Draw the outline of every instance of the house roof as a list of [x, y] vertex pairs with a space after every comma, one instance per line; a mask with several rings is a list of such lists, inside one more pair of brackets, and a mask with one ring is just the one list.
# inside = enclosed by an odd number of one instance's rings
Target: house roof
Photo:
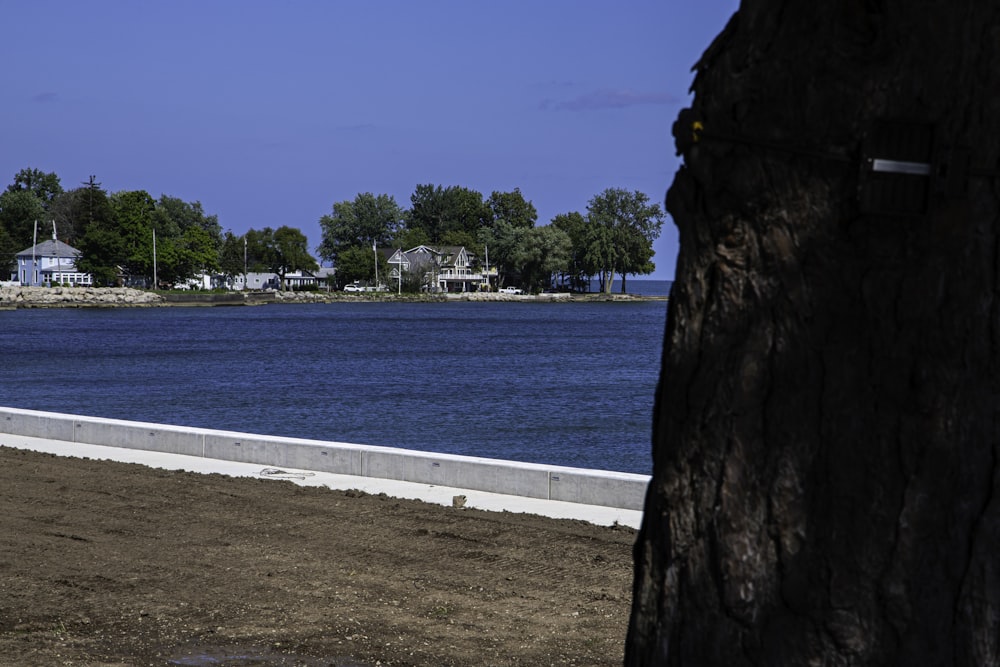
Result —
[[[448, 267], [455, 266], [464, 253], [466, 261], [472, 261], [472, 255], [465, 246], [434, 246], [420, 245], [402, 252], [405, 264], [413, 264], [419, 267], [428, 264], [431, 260], [441, 267]], [[398, 250], [390, 259], [391, 263], [399, 264]]]
[[440, 254], [438, 250], [433, 247], [425, 245], [420, 245], [405, 251], [405, 254], [409, 255], [414, 254]]
[[468, 254], [466, 251], [464, 246], [440, 246], [437, 248], [441, 255], [440, 261], [442, 265], [447, 266], [455, 265], [464, 252], [468, 258]]
[[311, 273], [318, 279], [325, 279], [336, 274], [336, 270], [334, 267], [321, 267]]
[[82, 252], [61, 241], [49, 239], [17, 253], [16, 257], [30, 257], [33, 255], [36, 257], [76, 257], [81, 256]]

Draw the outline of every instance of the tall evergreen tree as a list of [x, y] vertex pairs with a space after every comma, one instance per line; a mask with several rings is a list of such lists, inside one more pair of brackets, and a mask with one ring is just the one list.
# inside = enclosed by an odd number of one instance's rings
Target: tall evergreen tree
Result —
[[93, 175], [85, 185], [72, 193], [67, 199], [69, 205], [67, 213], [71, 228], [77, 236], [77, 246], [82, 254], [76, 265], [82, 271], [92, 275], [96, 284], [108, 286], [118, 284], [122, 268], [127, 262], [129, 248], [118, 227], [114, 211], [107, 194]]

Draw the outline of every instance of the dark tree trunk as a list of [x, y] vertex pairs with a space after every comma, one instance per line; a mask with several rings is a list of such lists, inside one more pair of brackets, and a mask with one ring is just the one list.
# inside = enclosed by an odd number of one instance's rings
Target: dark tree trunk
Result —
[[654, 474], [636, 547], [635, 594], [626, 651], [627, 665], [1000, 665], [1000, 521], [998, 407], [1000, 372], [998, 237], [1000, 138], [1000, 3], [984, 0], [848, 0], [815, 3], [787, 0], [747, 0], [698, 65], [693, 106], [674, 126], [685, 164], [668, 193], [667, 207], [679, 227], [681, 248], [670, 305], [654, 431]]

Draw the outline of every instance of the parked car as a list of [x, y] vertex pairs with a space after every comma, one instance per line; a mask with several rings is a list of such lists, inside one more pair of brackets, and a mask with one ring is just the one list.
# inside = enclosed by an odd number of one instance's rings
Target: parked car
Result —
[[523, 294], [523, 289], [516, 287], [504, 287], [499, 290], [499, 293], [506, 294]]
[[344, 292], [361, 292], [365, 290], [361, 285], [354, 283], [356, 284], [350, 284], [346, 285], [343, 289]]

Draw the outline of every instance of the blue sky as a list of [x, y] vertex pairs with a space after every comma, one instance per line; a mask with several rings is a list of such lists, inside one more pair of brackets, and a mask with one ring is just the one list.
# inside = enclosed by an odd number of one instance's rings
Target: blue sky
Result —
[[[389, 193], [405, 208], [416, 184], [460, 185], [483, 193], [517, 189], [537, 207], [540, 225], [561, 213], [586, 210], [588, 201], [609, 186], [641, 191], [660, 204], [678, 166], [669, 131], [678, 111], [688, 102], [692, 66], [738, 6], [738, 0], [530, 0], [294, 0], [30, 1], [5, 6], [0, 79], [0, 188], [25, 166], [57, 173], [68, 190], [95, 176], [108, 192], [140, 189], [198, 202], [232, 232], [288, 225], [303, 230], [313, 250], [320, 240], [319, 220], [338, 201], [353, 199], [359, 192]], [[678, 239], [669, 218], [655, 249], [656, 279], [672, 279]]]

